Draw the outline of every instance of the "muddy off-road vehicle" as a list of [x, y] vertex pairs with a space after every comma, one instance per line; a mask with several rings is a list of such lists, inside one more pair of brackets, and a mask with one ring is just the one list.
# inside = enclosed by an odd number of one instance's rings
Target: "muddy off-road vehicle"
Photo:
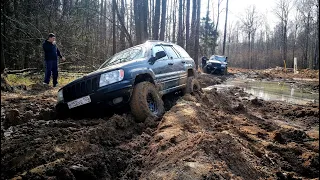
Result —
[[227, 62], [228, 57], [224, 56], [216, 55], [212, 55], [209, 59], [208, 61], [207, 59], [205, 66], [204, 64], [203, 71], [206, 73], [212, 74], [215, 73], [225, 75], [227, 74], [228, 63]]
[[149, 116], [153, 116], [160, 117], [164, 112], [164, 107], [162, 99], [162, 95], [176, 91], [181, 90], [185, 93], [189, 93], [200, 90], [199, 82], [196, 79], [197, 73], [194, 61], [183, 48], [175, 44], [159, 41], [148, 41], [143, 44], [138, 45], [122, 51], [116, 54], [104, 62], [99, 69], [80, 78], [62, 87], [58, 92], [58, 101], [56, 106], [57, 114], [62, 115], [72, 109], [97, 104], [108, 107], [113, 106], [120, 106], [129, 103], [132, 113], [137, 121], [143, 121]]

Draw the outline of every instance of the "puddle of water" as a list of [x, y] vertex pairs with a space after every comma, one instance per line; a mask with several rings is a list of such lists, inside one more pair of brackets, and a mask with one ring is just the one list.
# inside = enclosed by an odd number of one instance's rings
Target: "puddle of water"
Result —
[[284, 82], [264, 81], [256, 81], [252, 79], [251, 80], [235, 79], [231, 79], [222, 84], [211, 86], [203, 89], [205, 90], [209, 90], [215, 87], [218, 91], [225, 90], [231, 87], [239, 87], [243, 88], [245, 92], [251, 94], [253, 98], [257, 97], [265, 100], [269, 100], [284, 101], [289, 103], [298, 104], [304, 104], [312, 102], [317, 104], [319, 101], [319, 93], [310, 92], [305, 89], [300, 89], [295, 87], [294, 83], [289, 84]]

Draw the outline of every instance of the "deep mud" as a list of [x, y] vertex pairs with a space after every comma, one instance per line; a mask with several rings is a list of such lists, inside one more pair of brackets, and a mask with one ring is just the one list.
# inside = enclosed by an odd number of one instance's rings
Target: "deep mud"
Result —
[[[70, 179], [260, 179], [289, 179], [300, 178], [307, 179], [318, 178], [319, 170], [319, 104], [296, 105], [277, 102], [269, 102], [257, 99], [249, 100], [246, 93], [240, 88], [233, 88], [223, 92], [218, 92], [214, 89], [194, 94], [188, 94], [181, 97], [181, 93], [171, 94], [164, 97], [166, 113], [161, 119], [148, 119], [143, 123], [136, 123], [129, 111], [123, 110], [113, 114], [114, 110], [104, 109], [107, 113], [97, 115], [98, 111], [91, 111], [85, 116], [63, 120], [56, 119], [54, 109], [57, 89], [51, 88], [47, 89], [39, 88], [38, 95], [31, 90], [19, 93], [1, 93], [1, 179]], [[226, 77], [201, 74], [199, 80], [202, 87], [222, 83]]]

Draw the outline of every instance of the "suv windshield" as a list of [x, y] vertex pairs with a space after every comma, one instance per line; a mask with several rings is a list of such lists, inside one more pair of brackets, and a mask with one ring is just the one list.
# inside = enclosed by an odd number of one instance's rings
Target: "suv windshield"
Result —
[[99, 69], [104, 68], [108, 66], [117, 64], [130, 61], [136, 59], [142, 58], [145, 57], [145, 51], [143, 46], [137, 46], [129, 49], [124, 50], [116, 54], [105, 61], [99, 68]]
[[226, 57], [222, 56], [212, 56], [211, 55], [210, 60], [219, 60], [217, 61], [225, 62], [226, 61]]

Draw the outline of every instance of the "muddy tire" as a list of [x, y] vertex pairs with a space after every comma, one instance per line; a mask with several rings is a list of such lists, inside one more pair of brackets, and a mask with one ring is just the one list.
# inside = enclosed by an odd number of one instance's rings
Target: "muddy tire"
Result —
[[226, 67], [225, 69], [222, 73], [222, 75], [227, 75], [228, 73], [228, 69]]
[[200, 91], [201, 87], [199, 81], [193, 77], [188, 77], [187, 81], [187, 85], [185, 89], [184, 90], [184, 94], [188, 93], [192, 93], [195, 92]]
[[136, 121], [139, 122], [144, 122], [144, 120], [148, 117], [158, 117], [162, 116], [165, 110], [164, 109], [164, 104], [158, 92], [153, 84], [149, 82], [142, 82], [135, 85], [131, 99], [130, 103], [131, 111], [134, 116]]
[[203, 67], [205, 68], [202, 68], [203, 73], [207, 73], [206, 74], [208, 73], [207, 68], [208, 67]]

